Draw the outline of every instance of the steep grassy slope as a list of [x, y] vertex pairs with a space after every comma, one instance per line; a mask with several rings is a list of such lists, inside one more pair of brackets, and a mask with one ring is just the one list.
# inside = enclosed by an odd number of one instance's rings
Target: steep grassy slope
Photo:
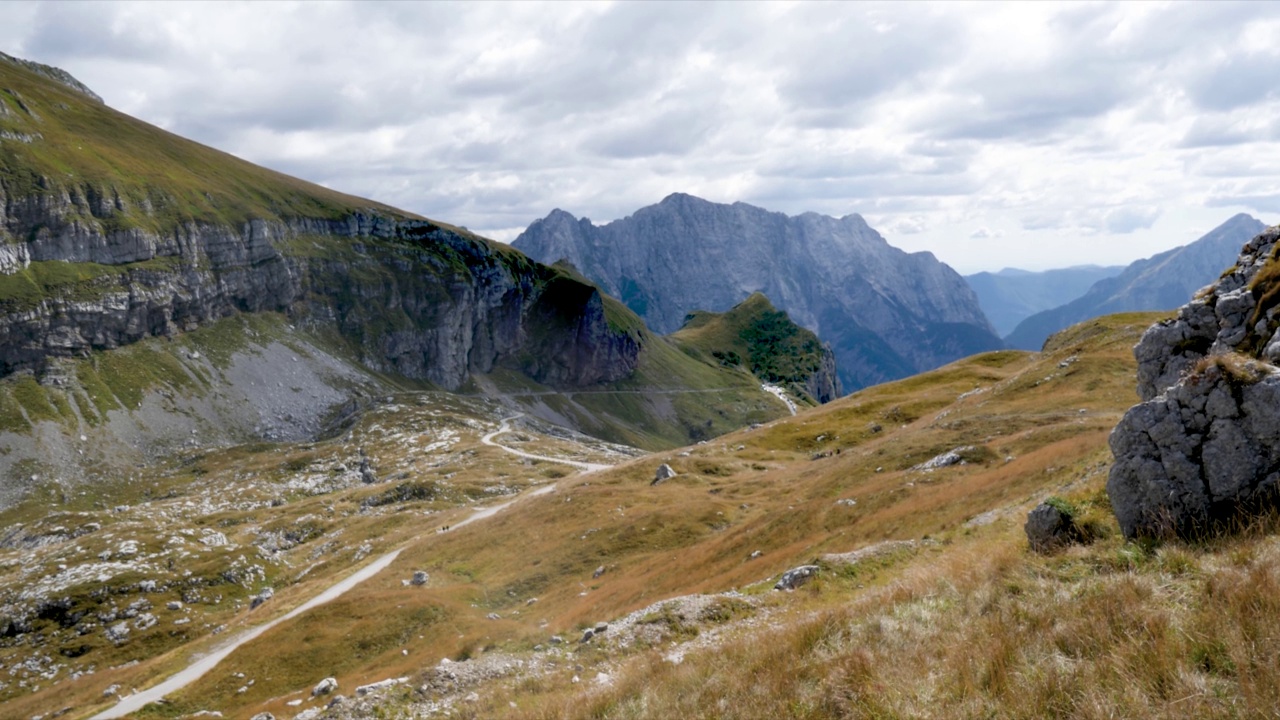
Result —
[[[409, 689], [390, 695], [380, 712], [394, 715], [396, 704], [457, 700], [464, 716], [667, 716], [725, 704], [725, 716], [835, 716], [831, 705], [788, 705], [799, 690], [791, 684], [843, 666], [845, 619], [878, 607], [924, 642], [917, 618], [952, 612], [946, 628], [965, 633], [964, 615], [981, 607], [965, 599], [988, 581], [1003, 589], [1005, 577], [1038, 594], [1023, 574], [1041, 577], [1046, 562], [1029, 558], [1017, 534], [1028, 506], [1054, 492], [1075, 499], [1105, 536], [1108, 520], [1098, 498], [1107, 463], [1106, 434], [1133, 397], [1130, 347], [1153, 317], [1133, 315], [1096, 320], [1058, 337], [1043, 356], [1010, 351], [976, 356], [924, 375], [867, 390], [828, 405], [689, 449], [645, 458], [593, 476], [563, 478], [555, 493], [529, 499], [489, 520], [445, 534], [399, 535], [409, 542], [391, 569], [333, 604], [270, 632], [232, 656], [224, 667], [145, 715], [168, 718], [207, 708], [246, 716], [265, 709], [288, 717], [293, 699], [309, 707], [309, 688], [326, 674], [336, 675], [343, 688], [405, 674], [414, 678]], [[648, 639], [549, 646], [551, 634], [572, 640], [581, 629], [677, 595], [742, 590], [701, 621], [657, 609], [641, 617]], [[886, 540], [913, 540], [850, 570], [826, 563], [818, 582], [795, 594], [770, 593], [761, 581], [826, 552], [847, 552]], [[359, 519], [360, 496], [385, 490], [338, 490], [304, 504], [255, 509], [243, 527], [273, 527], [319, 510], [332, 530]], [[930, 713], [928, 691], [953, 699], [951, 685], [904, 685], [908, 679], [884, 676], [855, 688], [837, 672], [831, 692], [850, 687], [903, 714]], [[459, 660], [458, 673], [497, 662], [512, 684], [440, 687], [434, 667], [441, 656]], [[389, 516], [404, 519], [379, 532], [382, 548], [394, 533], [429, 530], [449, 520], [440, 512], [425, 525], [415, 518], [434, 501], [409, 497]], [[1110, 538], [1086, 552], [1116, 559], [1110, 567], [1139, 566], [1149, 557]], [[64, 697], [92, 698], [126, 670], [67, 683]], [[765, 668], [810, 667], [818, 646], [833, 648], [811, 674], [788, 679]], [[615, 683], [581, 698], [571, 676], [593, 677], [601, 671]], [[969, 685], [975, 709], [1008, 701], [979, 683]], [[955, 449], [966, 463], [925, 470], [923, 463]], [[679, 476], [651, 488], [653, 468], [670, 462]], [[457, 472], [471, 463], [465, 450], [431, 472]], [[678, 668], [661, 659], [674, 645], [691, 639]], [[399, 585], [417, 568], [432, 578], [424, 589]], [[133, 679], [180, 661], [182, 654], [128, 673]], [[955, 650], [950, 644], [929, 645], [903, 662]], [[375, 526], [355, 525], [343, 533], [348, 547]], [[413, 437], [386, 423], [377, 423], [385, 437]], [[498, 468], [479, 465], [465, 475], [479, 479]], [[300, 586], [285, 596], [280, 608], [306, 595]], [[524, 447], [538, 447], [537, 436], [523, 429]], [[420, 462], [406, 455], [402, 467], [413, 475]], [[23, 712], [43, 707], [33, 700], [11, 706]], [[734, 657], [738, 671], [716, 664], [718, 657]], [[460, 702], [472, 688], [481, 693], [475, 705]], [[1092, 564], [1070, 561], [1067, 578]], [[688, 696], [697, 677], [709, 694]], [[928, 641], [942, 643], [969, 636], [950, 634]], [[674, 683], [669, 694], [646, 679]], [[233, 481], [229, 469], [205, 476]], [[495, 456], [484, 450], [475, 459], [490, 464]]]
[[189, 221], [239, 225], [251, 219], [286, 219], [298, 217], [341, 218], [356, 210], [384, 212], [394, 217], [416, 217], [408, 213], [275, 172], [167, 132], [119, 112], [26, 67], [0, 59], [0, 189], [9, 201], [67, 193], [84, 198], [76, 210], [84, 219], [108, 219], [112, 230], [140, 227], [163, 233]]

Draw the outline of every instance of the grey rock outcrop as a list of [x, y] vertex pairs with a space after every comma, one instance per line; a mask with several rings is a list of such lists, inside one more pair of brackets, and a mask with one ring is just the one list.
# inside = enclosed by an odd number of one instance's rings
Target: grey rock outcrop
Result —
[[1277, 315], [1277, 276], [1274, 255], [1280, 231], [1273, 227], [1244, 245], [1237, 264], [1180, 311], [1176, 318], [1150, 327], [1137, 347], [1139, 392], [1144, 402], [1130, 409], [1110, 437], [1115, 460], [1106, 488], [1125, 536], [1191, 536], [1226, 528], [1274, 501], [1280, 476], [1280, 372], [1270, 362], [1276, 359], [1270, 348], [1280, 345], [1280, 319]]
[[99, 103], [103, 102], [102, 98], [94, 92], [86, 85], [78, 80], [69, 73], [59, 68], [19, 58], [0, 52], [0, 62], [6, 62], [14, 64], [49, 78], [82, 94]]
[[537, 261], [552, 262], [564, 259], [644, 318], [649, 327], [663, 333], [675, 332], [692, 310], [725, 311], [757, 291], [763, 293], [798, 324], [813, 331], [832, 346], [845, 391], [929, 369], [976, 352], [1003, 347], [978, 305], [977, 297], [960, 276], [929, 253], [909, 254], [891, 246], [858, 215], [834, 218], [811, 213], [791, 217], [742, 203], [719, 204], [675, 193], [654, 206], [643, 208], [626, 218], [600, 226], [558, 210], [533, 224], [512, 243]]
[[1266, 228], [1263, 223], [1245, 214], [1238, 214], [1192, 243], [1132, 263], [1118, 275], [1098, 281], [1082, 296], [1064, 305], [1032, 315], [1020, 323], [1004, 340], [1012, 347], [1038, 351], [1049, 336], [1078, 322], [1108, 314], [1129, 311], [1174, 309], [1180, 307], [1198, 290], [1214, 280], [1222, 270], [1233, 263], [1242, 245]]

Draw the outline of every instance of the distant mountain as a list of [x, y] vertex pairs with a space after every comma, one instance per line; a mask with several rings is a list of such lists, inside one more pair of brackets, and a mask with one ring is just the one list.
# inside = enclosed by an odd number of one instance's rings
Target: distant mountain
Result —
[[851, 390], [933, 368], [973, 353], [1003, 347], [969, 287], [956, 272], [929, 253], [909, 254], [891, 246], [857, 214], [836, 219], [811, 212], [792, 217], [742, 203], [718, 204], [684, 194], [677, 194], [602, 227], [558, 209], [532, 224], [512, 245], [544, 263], [565, 259], [608, 292], [622, 300], [658, 332], [675, 332], [693, 310], [726, 311], [755, 292], [763, 292], [794, 320], [832, 344], [843, 388]]
[[1083, 295], [1095, 282], [1120, 274], [1125, 266], [1109, 266], [1086, 265], [1038, 272], [1007, 268], [995, 273], [982, 272], [964, 277], [977, 296], [982, 309], [1000, 335], [1010, 334], [1022, 320], [1037, 313], [1063, 305]]
[[1262, 222], [1246, 214], [1238, 214], [1194, 242], [1133, 263], [1117, 276], [1098, 281], [1086, 294], [1067, 304], [1034, 315], [1021, 322], [1005, 339], [1010, 347], [1038, 351], [1049, 335], [1089, 318], [1117, 312], [1143, 310], [1172, 310], [1186, 303], [1194, 293], [1217, 278], [1223, 269], [1233, 264], [1242, 246], [1267, 227]]
[[748, 370], [762, 381], [785, 385], [799, 396], [821, 403], [829, 402], [842, 395], [833, 353], [814, 333], [793, 323], [785, 312], [776, 310], [765, 295], [755, 293], [725, 313], [700, 311], [690, 314], [684, 326], [668, 338], [687, 352], [726, 367], [737, 367]]

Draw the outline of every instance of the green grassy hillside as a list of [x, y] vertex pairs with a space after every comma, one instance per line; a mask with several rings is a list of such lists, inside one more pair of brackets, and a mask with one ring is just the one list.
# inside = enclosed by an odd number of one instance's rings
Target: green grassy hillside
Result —
[[357, 210], [372, 211], [404, 218], [412, 215], [372, 201], [350, 196], [249, 163], [226, 153], [195, 143], [119, 112], [23, 66], [0, 59], [0, 187], [10, 199], [68, 194], [84, 202], [78, 209], [86, 218], [95, 216], [89, 206], [98, 205], [97, 219], [112, 230], [134, 227], [163, 232], [192, 221], [238, 225], [250, 219], [279, 219], [301, 217], [337, 219]]
[[687, 353], [701, 359], [712, 360], [726, 367], [741, 367], [747, 369], [762, 381], [785, 385], [810, 403], [816, 402], [804, 390], [805, 381], [822, 369], [824, 348], [816, 335], [792, 322], [785, 312], [776, 310], [765, 295], [757, 292], [725, 313], [698, 311], [690, 314], [684, 326], [668, 337]]

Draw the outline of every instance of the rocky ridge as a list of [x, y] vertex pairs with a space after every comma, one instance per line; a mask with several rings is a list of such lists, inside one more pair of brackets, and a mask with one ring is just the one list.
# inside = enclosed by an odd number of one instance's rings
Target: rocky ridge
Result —
[[845, 391], [919, 372], [974, 353], [1001, 347], [972, 290], [957, 273], [928, 253], [909, 254], [891, 246], [857, 214], [836, 219], [811, 212], [792, 217], [742, 203], [720, 204], [677, 193], [628, 217], [600, 226], [558, 210], [535, 222], [512, 244], [542, 262], [565, 260], [641, 316], [651, 328], [664, 333], [675, 332], [692, 310], [724, 311], [760, 291], [793, 319], [831, 344]]
[[1280, 272], [1276, 251], [1280, 227], [1272, 227], [1245, 244], [1235, 265], [1180, 310], [1175, 318], [1150, 327], [1136, 348], [1138, 391], [1144, 402], [1131, 409], [1112, 433], [1110, 443], [1116, 459], [1106, 487], [1125, 536], [1166, 535], [1193, 536], [1246, 521], [1249, 513], [1275, 501], [1280, 467], [1280, 373], [1280, 308], [1277, 304]]

